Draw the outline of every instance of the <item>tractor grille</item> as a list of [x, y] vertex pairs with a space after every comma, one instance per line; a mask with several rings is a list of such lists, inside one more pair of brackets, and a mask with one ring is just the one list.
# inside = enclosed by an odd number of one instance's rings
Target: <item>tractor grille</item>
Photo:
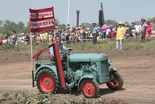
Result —
[[109, 68], [108, 64], [108, 60], [105, 60], [101, 62], [101, 73], [103, 74], [109, 72], [108, 66]]
[[98, 71], [98, 81], [100, 84], [105, 83], [108, 81], [109, 72], [108, 65], [108, 60], [105, 60], [101, 62], [101, 69], [99, 73]]

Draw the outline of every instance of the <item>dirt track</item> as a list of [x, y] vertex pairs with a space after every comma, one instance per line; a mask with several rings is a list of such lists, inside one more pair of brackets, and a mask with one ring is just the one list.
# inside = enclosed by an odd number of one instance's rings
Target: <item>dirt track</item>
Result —
[[[109, 90], [105, 84], [100, 86], [100, 94], [105, 98], [111, 98], [120, 99], [125, 101], [131, 104], [155, 104], [155, 67], [154, 69], [155, 63], [155, 51], [143, 51], [135, 52], [127, 51], [119, 52], [113, 51], [115, 52], [106, 52], [111, 60], [113, 61], [113, 65], [111, 66], [119, 68], [119, 72], [122, 76], [124, 78], [124, 82], [123, 89], [120, 91], [114, 92]], [[31, 62], [26, 60], [27, 61], [19, 61], [23, 58], [18, 55], [14, 54], [14, 56], [10, 56], [12, 59], [10, 58], [8, 59], [9, 56], [3, 56], [0, 57], [0, 92], [7, 91], [26, 91], [32, 93], [38, 93], [37, 87], [33, 88], [31, 84]], [[83, 96], [81, 93], [79, 96]]]

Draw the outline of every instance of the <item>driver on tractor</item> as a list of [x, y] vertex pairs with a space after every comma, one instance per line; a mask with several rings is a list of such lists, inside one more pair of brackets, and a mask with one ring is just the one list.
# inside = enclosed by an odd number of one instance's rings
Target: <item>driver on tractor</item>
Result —
[[[55, 38], [55, 43], [58, 43], [59, 51], [59, 52], [61, 59], [61, 61], [64, 57], [62, 53], [63, 51], [67, 52], [66, 51], [70, 50], [71, 52], [72, 48], [66, 48], [61, 42], [61, 37], [57, 36]], [[50, 48], [49, 52], [52, 57], [54, 57], [54, 55], [53, 46], [51, 47]]]

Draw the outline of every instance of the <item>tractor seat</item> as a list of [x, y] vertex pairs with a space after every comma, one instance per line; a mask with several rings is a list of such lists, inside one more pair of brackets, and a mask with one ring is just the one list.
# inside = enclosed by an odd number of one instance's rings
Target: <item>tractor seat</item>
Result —
[[51, 61], [54, 61], [54, 57], [50, 54], [50, 50], [48, 50], [48, 55]]

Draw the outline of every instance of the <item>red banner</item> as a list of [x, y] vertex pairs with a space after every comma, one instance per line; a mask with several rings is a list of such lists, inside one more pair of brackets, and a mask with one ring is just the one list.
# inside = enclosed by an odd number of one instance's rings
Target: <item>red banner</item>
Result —
[[50, 7], [52, 8], [36, 9], [38, 10], [29, 9], [30, 23], [30, 31], [33, 32], [38, 32], [54, 29], [55, 27], [54, 12], [54, 7]]

